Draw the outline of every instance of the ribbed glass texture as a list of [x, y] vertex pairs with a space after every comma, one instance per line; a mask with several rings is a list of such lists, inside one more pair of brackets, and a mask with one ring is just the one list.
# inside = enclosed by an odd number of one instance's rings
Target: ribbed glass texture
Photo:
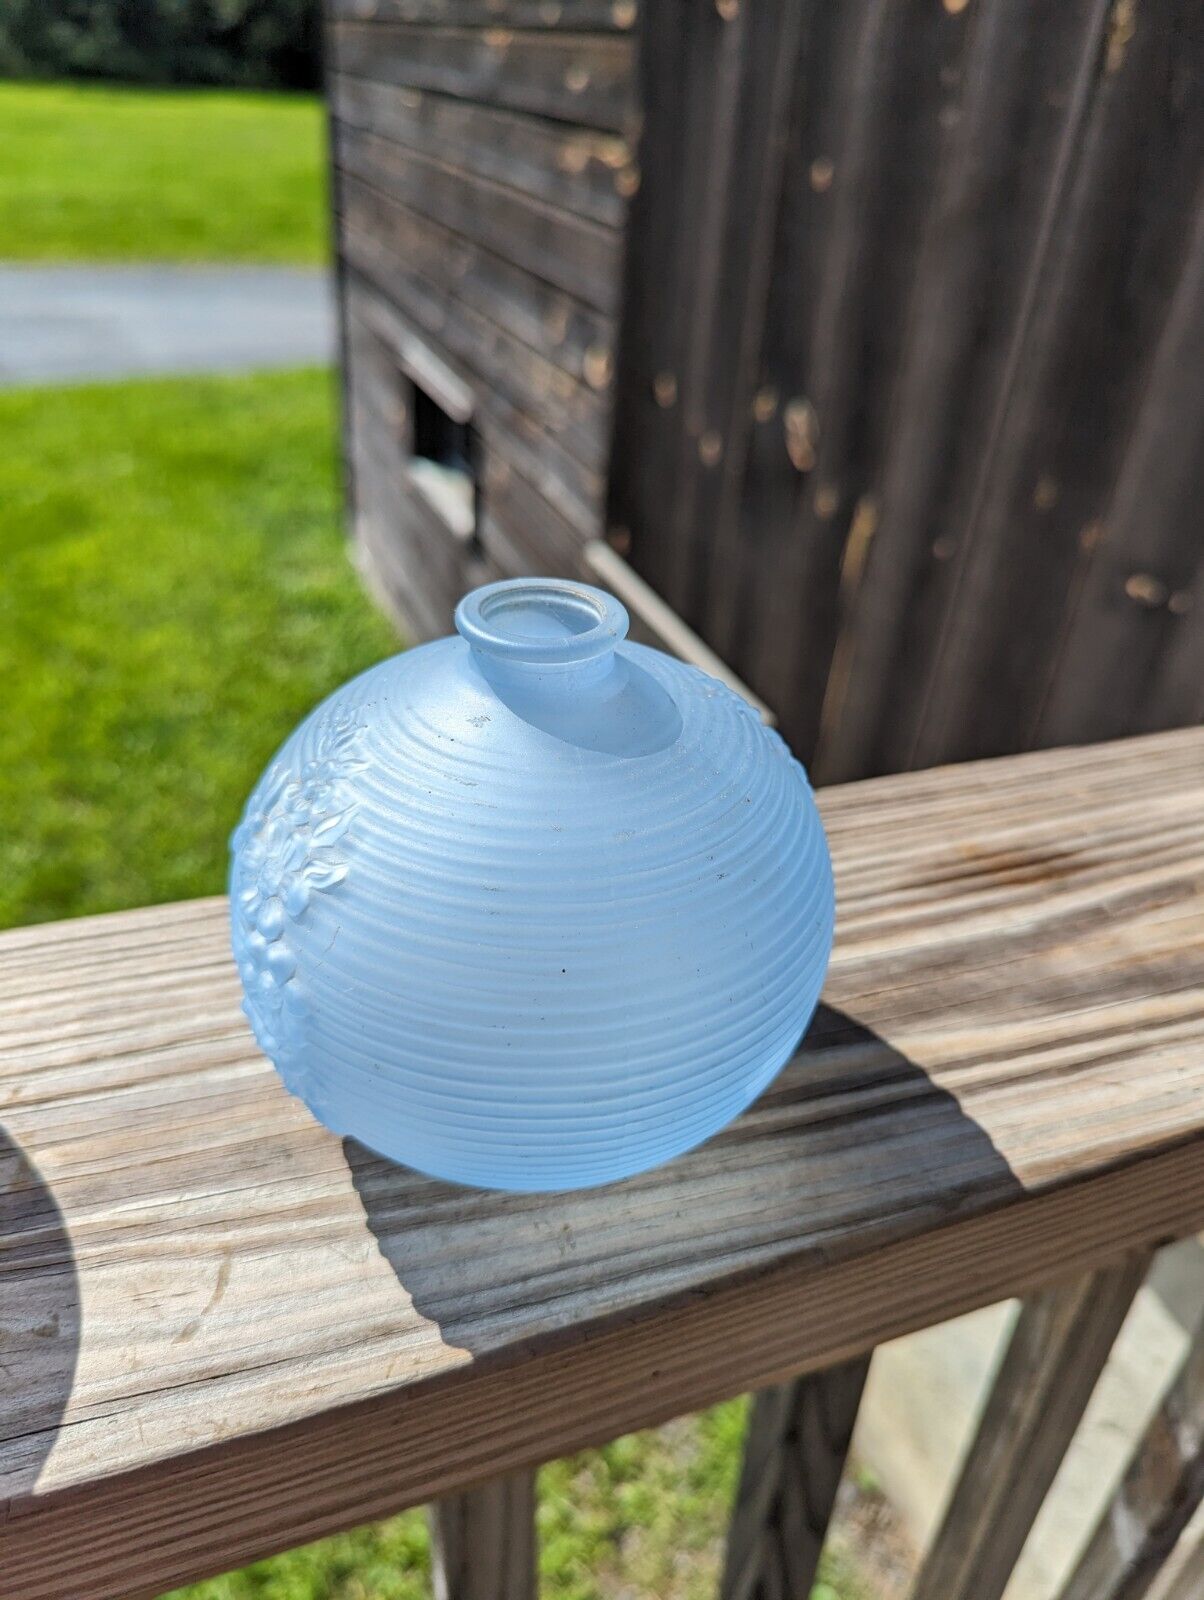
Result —
[[334, 694], [297, 728], [260, 779], [232, 841], [232, 940], [256, 1037], [289, 1086], [328, 1127], [434, 1176], [519, 1191], [598, 1185], [654, 1166], [708, 1138], [750, 1103], [791, 1055], [816, 1006], [830, 951], [835, 907], [827, 845], [804, 771], [740, 697], [694, 668], [624, 639], [628, 618], [617, 600], [579, 583], [524, 578], [473, 592], [456, 611], [460, 633], [378, 664]]

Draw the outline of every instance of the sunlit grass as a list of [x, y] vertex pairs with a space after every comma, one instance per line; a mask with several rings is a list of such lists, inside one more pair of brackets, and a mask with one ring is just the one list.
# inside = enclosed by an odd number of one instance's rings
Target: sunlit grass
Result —
[[319, 262], [326, 252], [323, 112], [315, 97], [226, 91], [8, 83], [0, 88], [0, 260]]
[[398, 648], [395, 635], [364, 595], [350, 564], [341, 528], [335, 475], [333, 379], [324, 372], [180, 381], [0, 393], [0, 546], [0, 678], [5, 700], [0, 739], [0, 926], [216, 892], [225, 885], [226, 839], [246, 792], [278, 743], [307, 709], [352, 673]]

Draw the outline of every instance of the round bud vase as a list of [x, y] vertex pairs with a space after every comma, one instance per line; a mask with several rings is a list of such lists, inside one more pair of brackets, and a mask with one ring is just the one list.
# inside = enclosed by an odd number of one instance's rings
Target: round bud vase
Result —
[[232, 840], [231, 903], [234, 948], [254, 1035], [288, 1086], [326, 1126], [425, 1173], [474, 1185], [535, 1192], [595, 1185], [646, 1170], [707, 1139], [750, 1103], [790, 1057], [816, 1006], [831, 948], [835, 902], [826, 840], [803, 769], [742, 698], [698, 670], [626, 639], [628, 614], [612, 596], [577, 582], [518, 578], [471, 592], [456, 610], [457, 634], [388, 659], [338, 690], [296, 728], [258, 783]]

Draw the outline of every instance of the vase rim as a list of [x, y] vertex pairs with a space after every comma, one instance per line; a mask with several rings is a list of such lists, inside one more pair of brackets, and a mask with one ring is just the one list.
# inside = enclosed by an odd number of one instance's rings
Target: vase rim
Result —
[[459, 603], [455, 612], [455, 628], [477, 653], [502, 661], [541, 667], [589, 662], [610, 654], [627, 635], [630, 620], [624, 605], [606, 591], [572, 579], [524, 577], [493, 582], [471, 591]]

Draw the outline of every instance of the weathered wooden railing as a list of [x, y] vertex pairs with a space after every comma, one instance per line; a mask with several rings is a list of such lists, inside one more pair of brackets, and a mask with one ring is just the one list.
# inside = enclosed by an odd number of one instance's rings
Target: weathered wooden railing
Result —
[[[705, 1148], [637, 1181], [570, 1197], [513, 1197], [455, 1189], [394, 1168], [325, 1133], [281, 1089], [240, 1021], [220, 899], [14, 932], [0, 939], [0, 1123], [4, 1130], [0, 1287], [0, 1591], [6, 1600], [80, 1600], [149, 1594], [417, 1502], [434, 1500], [442, 1594], [516, 1600], [533, 1590], [530, 1469], [540, 1461], [741, 1391], [759, 1389], [723, 1585], [727, 1600], [807, 1594], [871, 1351], [879, 1341], [1010, 1295], [1024, 1307], [958, 1488], [917, 1585], [922, 1600], [990, 1600], [1001, 1592], [1154, 1246], [1204, 1225], [1204, 733], [1184, 733], [864, 783], [821, 796], [837, 869], [841, 928], [823, 1008], [800, 1056], [750, 1113]], [[1067, 1600], [1135, 1600], [1201, 1499], [1204, 1355], [1195, 1350], [1067, 1589]], [[1197, 1596], [1201, 1562], [1191, 1559], [1179, 1591]]]

